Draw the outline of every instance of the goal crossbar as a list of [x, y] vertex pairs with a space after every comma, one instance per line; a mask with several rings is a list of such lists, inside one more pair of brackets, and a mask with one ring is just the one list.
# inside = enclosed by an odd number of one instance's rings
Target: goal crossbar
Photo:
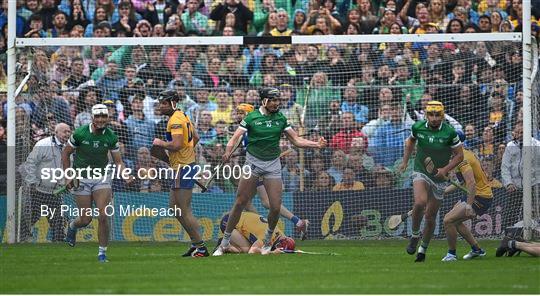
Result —
[[137, 38], [124, 37], [118, 38], [16, 38], [15, 47], [65, 46], [135, 46], [140, 45], [144, 46], [185, 45], [236, 45], [259, 44], [311, 44], [315, 43], [322, 44], [338, 44], [373, 43], [390, 42], [394, 43], [417, 42], [461, 42], [484, 41], [504, 41], [521, 42], [522, 38], [522, 33], [473, 33], [469, 34], [414, 34], [392, 35], [342, 35], [318, 36], [263, 37], [234, 36], [226, 37], [159, 37]]

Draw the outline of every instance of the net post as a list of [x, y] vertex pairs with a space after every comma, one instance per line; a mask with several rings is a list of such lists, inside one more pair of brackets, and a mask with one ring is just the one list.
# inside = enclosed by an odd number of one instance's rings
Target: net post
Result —
[[531, 0], [523, 0], [523, 23], [522, 27], [523, 63], [523, 147], [522, 156], [524, 160], [522, 169], [523, 205], [524, 240], [530, 240], [532, 235], [532, 147], [532, 84], [532, 65], [534, 62], [532, 58], [531, 17]]
[[8, 35], [7, 44], [8, 48], [7, 53], [7, 107], [8, 111], [7, 118], [7, 191], [7, 219], [6, 223], [7, 233], [7, 242], [11, 244], [16, 242], [16, 219], [15, 215], [16, 195], [16, 182], [15, 153], [16, 131], [15, 116], [16, 112], [15, 94], [16, 72], [16, 53], [15, 49], [16, 27], [16, 0], [9, 0], [8, 5]]

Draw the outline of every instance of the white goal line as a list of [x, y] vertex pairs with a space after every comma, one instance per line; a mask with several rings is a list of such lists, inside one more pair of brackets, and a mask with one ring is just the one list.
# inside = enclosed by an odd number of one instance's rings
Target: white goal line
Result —
[[389, 35], [348, 35], [304, 36], [296, 35], [289, 37], [259, 37], [237, 36], [224, 37], [220, 36], [188, 37], [141, 37], [137, 38], [131, 37], [89, 38], [17, 38], [15, 42], [16, 47], [70, 46], [120, 46], [124, 45], [133, 46], [195, 45], [235, 45], [258, 44], [272, 44], [279, 39], [281, 44], [347, 44], [391, 42], [395, 43], [416, 42], [471, 42], [484, 41], [488, 42], [497, 41], [501, 41], [522, 42], [522, 33], [466, 33], [464, 34], [411, 34]]

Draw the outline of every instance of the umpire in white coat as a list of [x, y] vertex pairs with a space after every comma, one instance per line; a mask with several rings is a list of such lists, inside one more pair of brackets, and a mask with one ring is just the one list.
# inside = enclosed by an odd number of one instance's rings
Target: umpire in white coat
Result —
[[[522, 124], [517, 124], [514, 129], [513, 134], [513, 140], [508, 143], [502, 157], [501, 168], [501, 177], [503, 185], [507, 192], [507, 197], [506, 204], [503, 215], [503, 226], [507, 227], [511, 226], [522, 219], [523, 212], [522, 208], [523, 200], [523, 177], [522, 171], [524, 159], [523, 158], [523, 146], [522, 142], [523, 134], [523, 128]], [[525, 149], [531, 149], [532, 174], [533, 196], [533, 200], [537, 200], [540, 193], [540, 141], [533, 138], [531, 147]], [[533, 208], [538, 206], [533, 203]]]
[[41, 213], [41, 206], [46, 205], [51, 209], [56, 209], [54, 216], [47, 216], [52, 236], [52, 241], [63, 241], [65, 236], [64, 231], [64, 218], [59, 214], [62, 201], [60, 198], [53, 196], [53, 191], [63, 185], [63, 179], [53, 183], [50, 179], [42, 179], [42, 169], [47, 168], [62, 168], [61, 153], [63, 148], [71, 134], [71, 130], [70, 126], [64, 123], [60, 123], [55, 126], [54, 135], [45, 138], [38, 141], [20, 169], [27, 190], [25, 192], [27, 201], [25, 205], [21, 226], [21, 237], [23, 241], [31, 238], [31, 230], [36, 222], [40, 219]]

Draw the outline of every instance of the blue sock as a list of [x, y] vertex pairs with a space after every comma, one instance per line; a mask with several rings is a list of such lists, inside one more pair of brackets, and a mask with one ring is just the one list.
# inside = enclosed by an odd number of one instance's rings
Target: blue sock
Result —
[[456, 250], [454, 249], [452, 250], [448, 250], [448, 253], [453, 255], [456, 256]]
[[296, 216], [294, 216], [290, 219], [291, 221], [294, 225], [298, 225], [297, 224], [300, 220], [300, 218]]
[[482, 249], [477, 246], [479, 245], [472, 245], [471, 248], [473, 251], [478, 252]]
[[105, 254], [107, 250], [107, 247], [105, 247], [99, 246], [98, 249], [98, 255]]

